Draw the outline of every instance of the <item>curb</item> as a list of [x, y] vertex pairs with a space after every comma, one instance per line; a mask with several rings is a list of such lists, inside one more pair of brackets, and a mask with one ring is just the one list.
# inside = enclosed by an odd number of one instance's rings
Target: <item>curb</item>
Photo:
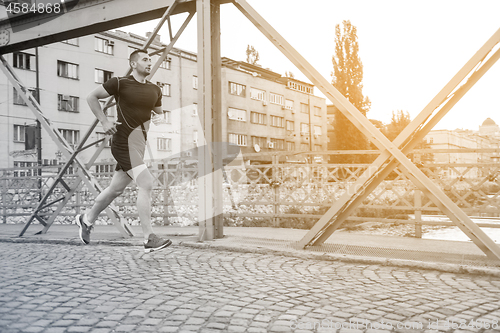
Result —
[[291, 249], [286, 251], [267, 248], [262, 248], [238, 247], [228, 245], [218, 244], [183, 242], [179, 242], [179, 246], [183, 246], [195, 248], [202, 248], [244, 253], [253, 253], [267, 255], [285, 256], [308, 260], [334, 261], [348, 263], [353, 263], [373, 265], [390, 266], [405, 268], [409, 268], [440, 271], [447, 273], [480, 275], [485, 276], [500, 277], [500, 269], [471, 266], [455, 264], [427, 262], [399, 259], [394, 259], [371, 257], [348, 255], [331, 254], [327, 253], [316, 253], [310, 252], [304, 253], [304, 250], [295, 250]]
[[[19, 238], [0, 238], [0, 243], [28, 243], [51, 244], [65, 245], [82, 246], [89, 246], [84, 244], [78, 239], [47, 239], [31, 238], [33, 239], [27, 238]], [[97, 245], [120, 246], [138, 246], [141, 244], [134, 244], [130, 242], [122, 241], [98, 240], [92, 241], [91, 245]]]
[[[238, 247], [229, 245], [204, 243], [184, 241], [180, 241], [174, 245], [202, 249], [209, 249], [233, 252], [246, 253], [252, 253], [266, 255], [272, 255], [290, 257], [308, 260], [337, 261], [337, 262], [398, 267], [429, 270], [434, 270], [447, 273], [462, 274], [467, 274], [496, 277], [500, 277], [500, 269], [471, 266], [456, 264], [427, 262], [401, 259], [393, 259], [373, 257], [307, 252], [304, 250], [279, 250], [261, 247], [257, 248], [241, 246]], [[87, 246], [77, 239], [59, 239], [19, 238], [15, 237], [13, 238], [0, 238], [0, 242], [5, 243], [28, 243], [51, 244], [82, 246]], [[136, 244], [129, 241], [96, 240], [90, 245], [123, 246], [140, 246], [139, 242]]]

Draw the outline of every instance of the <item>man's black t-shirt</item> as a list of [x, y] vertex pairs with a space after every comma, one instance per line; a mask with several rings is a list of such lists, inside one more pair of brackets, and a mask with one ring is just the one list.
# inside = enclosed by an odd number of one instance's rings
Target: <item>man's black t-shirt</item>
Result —
[[154, 107], [161, 106], [162, 94], [161, 89], [156, 85], [148, 81], [145, 83], [139, 83], [132, 75], [125, 77], [114, 77], [105, 82], [103, 86], [110, 95], [114, 95], [117, 102], [117, 108], [118, 120], [121, 124], [117, 126], [117, 132], [113, 137], [113, 143], [120, 144], [127, 144], [130, 133], [139, 126], [144, 125], [146, 133], [149, 127], [149, 122], [151, 118], [151, 111]]

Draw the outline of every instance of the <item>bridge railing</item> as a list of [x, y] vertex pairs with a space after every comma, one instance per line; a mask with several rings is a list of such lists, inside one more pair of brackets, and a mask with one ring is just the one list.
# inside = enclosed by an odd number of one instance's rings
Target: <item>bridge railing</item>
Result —
[[[224, 167], [224, 216], [226, 225], [249, 226], [273, 226], [277, 227], [310, 228], [332, 204], [348, 191], [350, 187], [370, 165], [369, 163], [336, 164], [327, 163], [329, 152], [272, 152], [263, 154], [248, 154]], [[426, 175], [443, 189], [448, 196], [470, 216], [482, 218], [478, 225], [485, 227], [499, 227], [493, 218], [500, 216], [500, 166], [494, 151], [490, 150], [425, 150], [416, 151], [412, 158]], [[410, 224], [415, 225], [415, 236], [421, 236], [422, 225], [451, 225], [435, 205], [419, 191], [400, 169], [396, 168], [364, 201], [349, 219], [353, 224], [367, 222]], [[195, 160], [188, 163], [166, 164], [164, 169], [151, 168], [156, 180], [153, 195], [153, 222], [160, 224], [192, 225], [197, 223], [198, 195], [197, 184], [198, 170]], [[46, 192], [58, 173], [59, 166], [21, 167], [0, 170], [0, 215], [3, 223], [23, 223], [30, 214], [41, 196]], [[75, 214], [84, 210], [93, 203], [94, 198], [86, 188], [82, 186], [58, 217], [55, 223], [71, 223]], [[123, 215], [132, 224], [138, 224], [135, 202], [138, 189], [132, 184], [115, 202]], [[95, 167], [95, 174], [101, 185], [106, 186], [112, 177], [115, 166], [101, 163]], [[363, 155], [365, 160], [373, 159], [378, 151], [342, 152], [342, 154]], [[71, 185], [76, 179], [74, 169], [64, 176], [66, 182]], [[54, 192], [54, 200], [64, 192], [62, 188]], [[99, 223], [107, 223], [105, 215]], [[425, 154], [427, 161], [421, 159]]]

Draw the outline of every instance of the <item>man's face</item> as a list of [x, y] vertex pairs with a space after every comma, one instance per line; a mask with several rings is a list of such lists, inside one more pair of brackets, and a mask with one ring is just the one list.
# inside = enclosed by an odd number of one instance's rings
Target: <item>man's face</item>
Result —
[[151, 70], [152, 63], [151, 59], [148, 54], [142, 52], [137, 54], [138, 57], [137, 60], [131, 62], [132, 66], [138, 73], [146, 76], [150, 74]]

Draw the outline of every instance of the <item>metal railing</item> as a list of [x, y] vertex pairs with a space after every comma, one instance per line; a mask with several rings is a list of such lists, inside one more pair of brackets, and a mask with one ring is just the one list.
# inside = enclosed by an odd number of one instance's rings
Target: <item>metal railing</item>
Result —
[[[331, 152], [273, 152], [264, 154], [249, 154], [244, 156], [244, 160], [236, 160], [224, 167], [224, 213], [226, 225], [291, 227], [309, 229], [338, 198], [349, 190], [351, 186], [370, 164], [332, 164], [324, 163]], [[446, 194], [470, 216], [492, 218], [500, 216], [500, 164], [491, 158], [491, 162], [471, 163], [441, 163], [431, 162], [417, 163], [424, 173], [444, 190]], [[444, 218], [431, 218], [440, 214], [440, 210], [416, 188], [400, 169], [395, 169], [380, 186], [375, 189], [349, 219], [355, 223], [364, 222], [399, 223], [415, 225], [415, 236], [420, 237], [422, 225], [453, 225]], [[153, 222], [160, 224], [194, 225], [197, 221], [198, 193], [197, 180], [198, 169], [196, 164], [188, 165], [181, 163], [167, 165], [166, 169], [152, 170], [156, 180], [153, 192]], [[58, 172], [58, 166], [42, 167], [41, 177], [35, 167], [0, 169], [0, 214], [3, 223], [22, 223], [36, 205], [38, 199], [51, 184]], [[82, 187], [62, 211], [55, 223], [71, 223], [73, 216], [93, 203], [94, 198], [86, 188]], [[137, 190], [133, 184], [115, 202], [123, 215], [132, 224], [138, 223], [135, 205]], [[428, 154], [469, 154], [495, 157], [491, 150], [438, 150], [420, 150], [415, 153]], [[110, 167], [108, 172], [94, 174], [102, 186], [107, 186], [113, 174]], [[485, 219], [477, 225], [483, 227], [499, 227], [495, 220]], [[341, 152], [341, 153], [373, 155], [378, 151]], [[76, 177], [69, 173], [64, 180], [70, 185]], [[61, 191], [55, 191], [54, 198], [64, 192], [61, 187]], [[103, 215], [103, 223], [108, 223]], [[418, 156], [414, 155], [414, 160], [418, 160]]]

